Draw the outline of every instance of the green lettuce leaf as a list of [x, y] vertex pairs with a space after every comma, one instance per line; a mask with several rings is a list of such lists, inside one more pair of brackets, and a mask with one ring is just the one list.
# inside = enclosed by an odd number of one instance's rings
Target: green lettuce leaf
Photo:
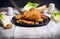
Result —
[[6, 15], [4, 14], [0, 14], [0, 19], [2, 19], [2, 20], [6, 18]]
[[53, 19], [58, 22], [59, 20], [60, 22], [60, 12], [53, 11], [52, 14]]
[[24, 7], [23, 9], [26, 10], [30, 10], [31, 8], [35, 8], [39, 6], [39, 3], [37, 3], [27, 2], [27, 3]]

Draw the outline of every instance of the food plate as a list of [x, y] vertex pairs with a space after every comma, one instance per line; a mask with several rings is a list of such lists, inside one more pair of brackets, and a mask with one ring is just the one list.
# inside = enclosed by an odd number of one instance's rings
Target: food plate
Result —
[[16, 26], [25, 27], [39, 27], [47, 25], [50, 21], [50, 18], [48, 16], [47, 19], [44, 19], [43, 22], [42, 22], [38, 24], [33, 24], [35, 25], [30, 24], [18, 23], [16, 21], [15, 17], [12, 18], [12, 23], [16, 25]]

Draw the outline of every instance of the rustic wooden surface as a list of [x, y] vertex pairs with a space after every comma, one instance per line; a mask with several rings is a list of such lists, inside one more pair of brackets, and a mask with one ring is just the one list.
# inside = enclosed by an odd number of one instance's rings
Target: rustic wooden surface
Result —
[[[37, 38], [44, 39], [42, 38], [49, 39], [59, 39], [60, 37], [60, 32], [59, 34], [60, 30], [60, 23], [55, 23], [55, 22], [51, 20], [48, 24], [48, 25], [40, 27], [36, 27], [30, 28], [17, 26], [13, 25], [14, 26], [10, 29], [5, 29], [2, 27], [0, 27], [0, 37], [1, 39], [6, 38], [7, 39], [11, 39], [24, 38], [30, 38], [28, 39], [33, 38]], [[47, 13], [46, 15], [50, 17], [49, 13], [48, 15]], [[13, 18], [11, 16], [8, 18]]]

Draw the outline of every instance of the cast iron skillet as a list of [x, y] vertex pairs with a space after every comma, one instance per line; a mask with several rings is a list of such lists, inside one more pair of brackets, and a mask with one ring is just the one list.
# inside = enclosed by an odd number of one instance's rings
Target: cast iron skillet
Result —
[[17, 23], [15, 18], [13, 16], [12, 21], [12, 23], [16, 25], [16, 26], [27, 27], [39, 27], [47, 25], [50, 21], [50, 18], [48, 16], [47, 19], [44, 19], [43, 22], [42, 22], [38, 24], [32, 25], [21, 23]]

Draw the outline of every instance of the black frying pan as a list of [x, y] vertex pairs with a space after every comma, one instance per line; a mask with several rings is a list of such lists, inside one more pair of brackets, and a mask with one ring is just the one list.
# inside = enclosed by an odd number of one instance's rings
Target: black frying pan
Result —
[[47, 25], [50, 21], [50, 18], [48, 16], [46, 20], [45, 18], [42, 23], [41, 21], [39, 24], [33, 24], [35, 25], [29, 24], [31, 25], [22, 23], [17, 23], [15, 17], [12, 18], [12, 23], [18, 26], [25, 27], [39, 27]]

